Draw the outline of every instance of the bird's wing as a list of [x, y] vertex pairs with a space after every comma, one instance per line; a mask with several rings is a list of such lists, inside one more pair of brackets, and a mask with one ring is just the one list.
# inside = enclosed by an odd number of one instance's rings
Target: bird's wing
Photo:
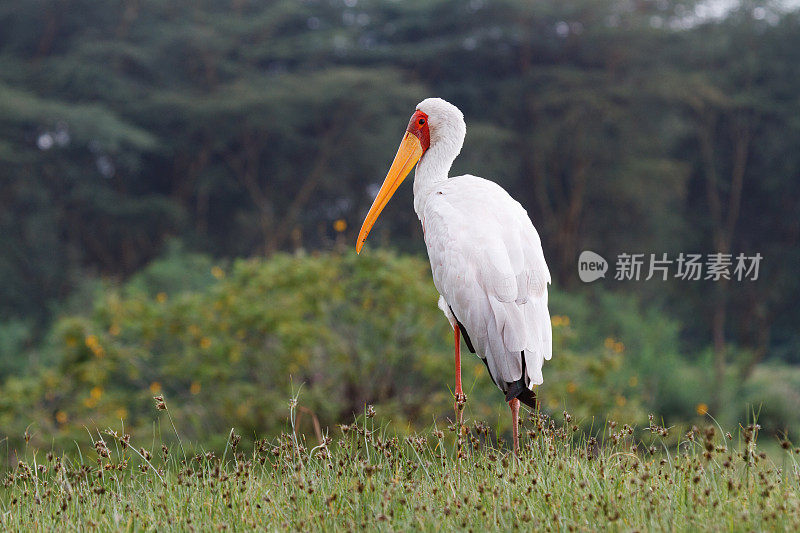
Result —
[[479, 356], [485, 359], [495, 382], [505, 391], [504, 385], [519, 380], [523, 369], [521, 351], [525, 353], [525, 384], [530, 387], [543, 381], [541, 370], [543, 361], [552, 357], [551, 323], [547, 306], [547, 287], [550, 277], [538, 235], [525, 210], [498, 185], [490, 181], [468, 175], [452, 178], [437, 185], [426, 201], [421, 217], [435, 285], [467, 332]]

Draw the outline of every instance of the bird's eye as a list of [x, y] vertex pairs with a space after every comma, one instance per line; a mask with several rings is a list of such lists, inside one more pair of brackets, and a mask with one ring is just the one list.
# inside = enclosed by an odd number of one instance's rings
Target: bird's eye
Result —
[[421, 118], [421, 120], [420, 118], [418, 122], [420, 126], [425, 124], [425, 119]]

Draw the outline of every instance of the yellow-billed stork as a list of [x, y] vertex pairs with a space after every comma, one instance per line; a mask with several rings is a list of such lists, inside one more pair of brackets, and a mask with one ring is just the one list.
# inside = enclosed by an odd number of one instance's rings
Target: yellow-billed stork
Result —
[[551, 279], [538, 234], [524, 208], [496, 183], [471, 175], [447, 176], [463, 145], [466, 129], [462, 111], [441, 98], [428, 98], [419, 104], [411, 118], [397, 154], [360, 230], [356, 246], [358, 254], [378, 216], [409, 172], [417, 165], [413, 187], [415, 210], [421, 222], [435, 285], [440, 295], [438, 304], [453, 328], [455, 341], [455, 408], [457, 422], [461, 424], [465, 396], [462, 389], [460, 370], [460, 333], [468, 348], [483, 360], [493, 381], [504, 393], [512, 414], [514, 452], [518, 453], [518, 421], [520, 401], [535, 409], [535, 386], [543, 383], [542, 364], [552, 356], [552, 333], [548, 305], [547, 286]]

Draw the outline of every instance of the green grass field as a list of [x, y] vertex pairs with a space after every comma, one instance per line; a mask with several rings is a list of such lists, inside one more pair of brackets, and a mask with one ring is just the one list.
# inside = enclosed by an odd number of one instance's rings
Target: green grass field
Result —
[[377, 426], [370, 407], [355, 424], [337, 427], [331, 437], [313, 445], [291, 431], [274, 440], [256, 442], [254, 449], [245, 450], [232, 431], [224, 453], [184, 455], [182, 445], [143, 447], [129, 436], [108, 431], [95, 434], [93, 455], [79, 454], [77, 459], [34, 450], [5, 475], [0, 492], [0, 527], [4, 530], [243, 530], [253, 528], [272, 530], [510, 530], [569, 531], [594, 530], [745, 531], [772, 530], [795, 531], [800, 528], [800, 450], [783, 440], [769, 456], [757, 446], [758, 426], [742, 427], [732, 436], [713, 426], [679, 435], [654, 424], [638, 430], [610, 422], [593, 437], [583, 436], [567, 414], [555, 420], [539, 414], [526, 415], [521, 432], [522, 451], [517, 459], [485, 424], [443, 428], [402, 439]]

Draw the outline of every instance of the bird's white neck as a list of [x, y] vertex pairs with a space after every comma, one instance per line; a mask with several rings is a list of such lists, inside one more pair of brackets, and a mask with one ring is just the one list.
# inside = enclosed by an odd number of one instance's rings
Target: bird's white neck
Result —
[[430, 147], [422, 157], [417, 165], [413, 187], [415, 212], [421, 220], [426, 200], [438, 184], [448, 179], [449, 171], [463, 144], [463, 136], [450, 140], [443, 138], [434, 143], [432, 142]]

